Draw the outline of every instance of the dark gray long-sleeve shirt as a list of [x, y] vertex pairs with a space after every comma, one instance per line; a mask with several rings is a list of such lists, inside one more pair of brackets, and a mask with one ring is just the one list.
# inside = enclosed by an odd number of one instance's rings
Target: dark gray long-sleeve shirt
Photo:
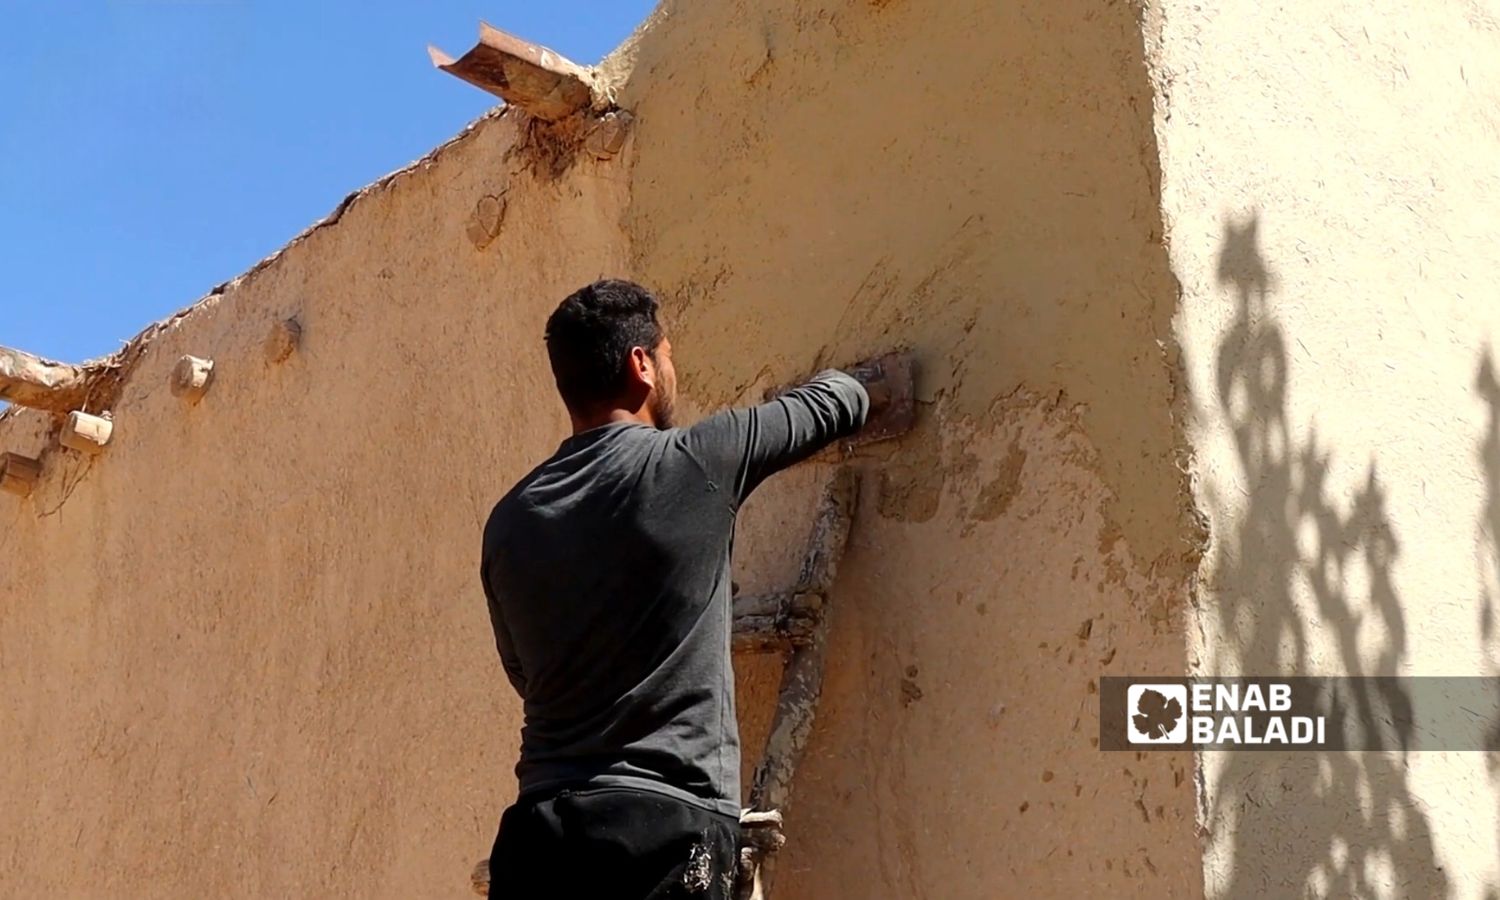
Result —
[[610, 424], [572, 436], [495, 506], [484, 532], [482, 578], [502, 665], [524, 704], [521, 754], [516, 770], [522, 795], [590, 784], [654, 790], [732, 816], [738, 816], [740, 754], [730, 653], [732, 620], [730, 564], [735, 518], [741, 504], [762, 480], [864, 425], [869, 399], [857, 380], [832, 370], [762, 406], [721, 412], [688, 428], [661, 430], [641, 424]]

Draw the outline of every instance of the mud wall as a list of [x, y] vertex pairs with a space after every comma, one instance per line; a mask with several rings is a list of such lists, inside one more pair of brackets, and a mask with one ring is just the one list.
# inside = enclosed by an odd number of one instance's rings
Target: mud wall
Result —
[[[50, 450], [38, 493], [0, 506], [0, 788], [9, 814], [0, 838], [0, 892], [456, 897], [512, 794], [519, 709], [498, 671], [476, 575], [479, 529], [490, 504], [565, 433], [539, 341], [545, 313], [571, 288], [598, 275], [627, 273], [663, 295], [690, 413], [757, 398], [764, 386], [900, 344], [914, 349], [923, 367], [922, 421], [911, 437], [858, 458], [867, 485], [838, 588], [828, 688], [797, 790], [778, 888], [783, 897], [1189, 896], [1202, 891], [1190, 759], [1172, 754], [1101, 756], [1093, 747], [1099, 673], [1181, 672], [1187, 584], [1197, 562], [1174, 380], [1176, 287], [1162, 246], [1150, 88], [1136, 13], [1108, 3], [717, 2], [669, 3], [607, 66], [638, 126], [621, 159], [577, 162], [558, 178], [528, 165], [535, 153], [517, 116], [490, 117], [426, 161], [372, 188], [272, 260], [208, 298], [155, 336], [115, 407], [118, 440], [94, 462]], [[780, 586], [793, 576], [816, 492], [832, 470], [809, 464], [763, 489], [742, 519], [737, 577], [747, 591]], [[738, 660], [748, 767], [766, 728], [777, 675], [773, 660]], [[189, 408], [167, 391], [167, 371], [183, 352], [215, 358], [219, 374], [206, 400]], [[304, 349], [279, 367], [264, 362], [259, 345], [272, 321], [296, 313], [305, 325]], [[0, 447], [25, 452], [48, 447], [48, 421], [24, 413], [0, 420]]]
[[[1491, 345], [1500, 326], [1496, 155], [1500, 150], [1500, 12], [1493, 4], [1445, 2], [1376, 14], [1350, 4], [1165, 3], [1152, 4], [1148, 24], [1171, 260], [1185, 293], [1177, 329], [1189, 376], [1196, 495], [1211, 520], [1212, 540], [1189, 633], [1195, 669], [1206, 674], [1493, 675], [1500, 671], [1495, 632], [1500, 436]], [[1204, 759], [1205, 867], [1208, 896], [1494, 897], [1500, 886], [1494, 771], [1483, 753], [1211, 754]], [[1401, 739], [1433, 739], [1437, 711], [1415, 704]], [[1402, 692], [1366, 713], [1380, 718], [1413, 699]]]

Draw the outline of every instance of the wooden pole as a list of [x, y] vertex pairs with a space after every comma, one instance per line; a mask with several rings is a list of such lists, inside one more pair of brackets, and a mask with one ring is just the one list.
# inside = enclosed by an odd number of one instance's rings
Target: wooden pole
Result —
[[839, 469], [821, 504], [797, 588], [790, 594], [780, 627], [792, 649], [783, 674], [778, 702], [766, 748], [752, 780], [749, 813], [777, 814], [774, 841], [743, 843], [735, 895], [738, 900], [769, 897], [774, 873], [775, 853], [783, 839], [778, 826], [791, 800], [793, 778], [811, 732], [823, 683], [824, 665], [830, 621], [828, 601], [849, 536], [858, 495], [858, 473], [848, 466]]
[[86, 401], [89, 384], [85, 370], [76, 366], [54, 362], [11, 348], [0, 346], [0, 399], [18, 405], [53, 412], [67, 412], [82, 407]]

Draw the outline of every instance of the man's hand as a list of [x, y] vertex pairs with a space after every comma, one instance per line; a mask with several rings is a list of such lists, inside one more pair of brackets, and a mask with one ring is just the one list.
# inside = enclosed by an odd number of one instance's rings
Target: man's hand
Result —
[[844, 371], [865, 386], [871, 404], [868, 418], [862, 430], [847, 442], [847, 446], [856, 446], [900, 436], [910, 430], [914, 423], [916, 414], [913, 358], [908, 351], [895, 351], [858, 363]]
[[[840, 370], [862, 383], [869, 397], [870, 407], [865, 424], [859, 432], [819, 453], [815, 459], [848, 452], [852, 448], [897, 437], [904, 434], [914, 426], [916, 414], [914, 375], [915, 367], [912, 355], [906, 351], [894, 351], [859, 362]], [[767, 388], [763, 398], [768, 401], [790, 390], [791, 386]]]

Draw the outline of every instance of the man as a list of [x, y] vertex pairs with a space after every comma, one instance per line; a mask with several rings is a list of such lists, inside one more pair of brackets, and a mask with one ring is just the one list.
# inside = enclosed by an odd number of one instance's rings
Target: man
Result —
[[731, 547], [738, 508], [762, 480], [861, 428], [869, 411], [869, 395], [857, 379], [831, 370], [759, 407], [722, 412], [685, 429], [672, 427], [676, 382], [669, 344], [657, 319], [658, 302], [644, 287], [608, 279], [588, 286], [565, 299], [547, 322], [546, 343], [556, 383], [571, 418], [573, 435], [497, 503], [484, 532], [482, 577], [502, 665], [524, 704], [518, 799], [503, 815], [490, 861], [492, 898], [728, 898], [737, 858], [740, 757], [731, 662]]

